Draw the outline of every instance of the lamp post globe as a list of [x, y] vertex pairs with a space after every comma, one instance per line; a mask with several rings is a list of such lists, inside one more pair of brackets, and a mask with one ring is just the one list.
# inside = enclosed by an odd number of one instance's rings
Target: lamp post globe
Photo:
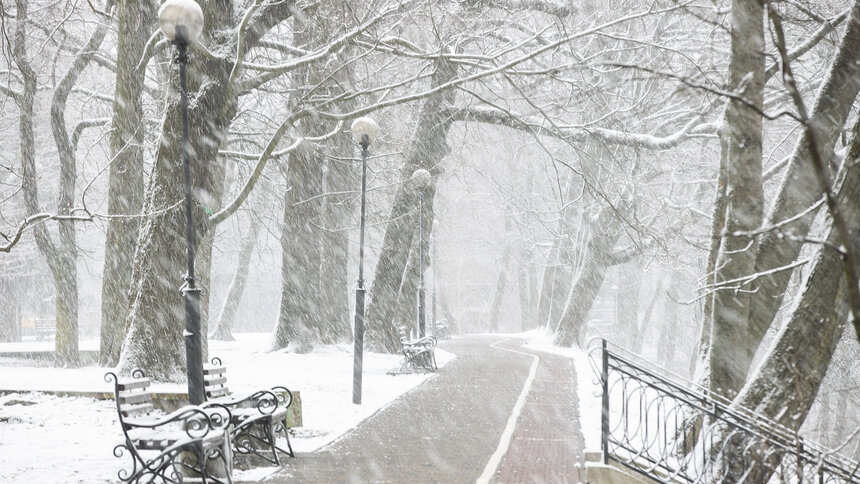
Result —
[[417, 169], [413, 174], [413, 178], [418, 184], [421, 190], [428, 188], [432, 180], [432, 177], [429, 171], [425, 169]]
[[361, 117], [354, 120], [351, 126], [351, 129], [354, 141], [366, 149], [365, 145], [369, 146], [374, 141], [378, 134], [378, 126], [372, 118], [368, 117]]
[[173, 43], [188, 45], [194, 42], [202, 31], [204, 23], [204, 18], [202, 10], [198, 3], [193, 0], [166, 0], [160, 8], [158, 14], [160, 27], [165, 36]]
[[361, 192], [358, 279], [355, 297], [354, 332], [353, 400], [353, 404], [361, 404], [362, 388], [363, 348], [365, 301], [365, 292], [363, 274], [364, 244], [365, 234], [366, 182], [366, 176], [368, 149], [377, 136], [379, 131], [378, 126], [372, 118], [366, 117], [360, 117], [353, 121], [351, 128], [354, 141], [359, 144], [362, 148]]

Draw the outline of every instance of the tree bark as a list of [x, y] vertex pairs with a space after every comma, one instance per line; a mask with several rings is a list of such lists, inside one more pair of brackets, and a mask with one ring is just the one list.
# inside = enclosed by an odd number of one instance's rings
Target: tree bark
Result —
[[[655, 286], [653, 294], [641, 318], [638, 318], [635, 335], [636, 340], [631, 348], [635, 353], [640, 354], [642, 353], [646, 333], [651, 326], [653, 313], [658, 301], [663, 299], [664, 293], [663, 289], [665, 277], [661, 274]], [[663, 328], [663, 324], [657, 323]], [[658, 339], [658, 345], [660, 344]], [[662, 337], [662, 329], [661, 330]]]
[[243, 239], [238, 257], [237, 266], [231, 281], [224, 304], [210, 334], [210, 339], [225, 341], [233, 341], [232, 330], [235, 321], [235, 317], [243, 295], [247, 280], [251, 258], [255, 248], [260, 227], [260, 221], [252, 215], [248, 232]]
[[[734, 0], [732, 10], [731, 55], [729, 66], [729, 89], [737, 92], [746, 100], [730, 99], [725, 114], [727, 177], [727, 200], [725, 230], [714, 279], [717, 284], [754, 273], [756, 238], [733, 234], [751, 232], [761, 226], [763, 209], [761, 166], [762, 156], [762, 115], [764, 76], [764, 9], [760, 0]], [[714, 294], [709, 363], [709, 390], [731, 399], [736, 395], [746, 379], [747, 367], [741, 362], [751, 360], [758, 345], [750, 343], [747, 337], [747, 317], [749, 312], [750, 294], [741, 290], [721, 289]]]
[[[130, 371], [135, 368], [142, 368], [150, 378], [161, 381], [181, 378], [185, 368], [184, 345], [182, 335], [185, 320], [183, 299], [179, 291], [185, 266], [185, 216], [178, 208], [149, 217], [142, 224], [134, 259], [133, 286], [127, 323], [128, 331], [118, 364], [120, 371]], [[206, 67], [206, 74], [199, 73], [202, 83], [198, 92], [188, 94], [192, 98], [189, 108], [189, 137], [192, 151], [191, 162], [197, 247], [205, 240], [209, 227], [208, 214], [215, 210], [213, 199], [221, 200], [217, 187], [223, 182], [223, 167], [216, 169], [223, 160], [216, 155], [236, 108], [236, 95], [226, 92], [227, 64]], [[145, 203], [146, 212], [153, 213], [176, 204], [184, 198], [181, 153], [180, 105], [174, 93], [168, 106]], [[154, 348], [152, 341], [160, 342]]]
[[[843, 272], [841, 255], [829, 246], [821, 246], [788, 323], [781, 330], [774, 345], [759, 368], [734, 401], [733, 406], [746, 408], [763, 415], [792, 430], [799, 431], [814, 401], [844, 327], [848, 314], [847, 289]], [[842, 205], [846, 220], [850, 218], [855, 247], [860, 248], [856, 242], [860, 237], [860, 184], [855, 176], [846, 194], [853, 206]], [[755, 466], [744, 471], [751, 477], [748, 482], [767, 482], [774, 470], [767, 461], [758, 461]], [[755, 443], [746, 435], [732, 444], [744, 448], [751, 445], [766, 454], [760, 443]], [[827, 239], [830, 244], [840, 244], [835, 228], [830, 227]], [[721, 482], [737, 482], [731, 474]], [[723, 445], [718, 441], [713, 448], [718, 449]]]
[[628, 269], [624, 271], [625, 277], [618, 279], [619, 286], [615, 294], [615, 303], [616, 317], [615, 326], [617, 333], [623, 341], [622, 345], [636, 353], [641, 352], [643, 341], [639, 323], [639, 295], [642, 279], [642, 273], [638, 259], [624, 266]]
[[[349, 304], [349, 232], [345, 229], [350, 226], [352, 213], [357, 206], [352, 192], [357, 185], [352, 165], [330, 157], [328, 161], [325, 177], [326, 198], [323, 216], [326, 228], [322, 238], [322, 252], [321, 283], [322, 317], [327, 327], [322, 337], [325, 343], [334, 343], [350, 341], [352, 337]], [[335, 141], [333, 151], [341, 156], [352, 152], [354, 148], [349, 133], [340, 133]], [[348, 195], [336, 195], [344, 192]]]
[[575, 344], [582, 346], [586, 331], [587, 321], [587, 316], [605, 279], [607, 270], [612, 263], [612, 250], [620, 237], [618, 222], [608, 208], [603, 208], [598, 218], [598, 222], [592, 225], [583, 260], [571, 287], [567, 305], [556, 327], [553, 339], [554, 344], [561, 346], [569, 347]]
[[[424, 168], [431, 173], [432, 181], [425, 199], [425, 214], [429, 213], [428, 220], [432, 219], [436, 180], [440, 173], [439, 164], [449, 151], [446, 139], [452, 120], [441, 115], [441, 107], [451, 105], [455, 94], [453, 90], [446, 90], [427, 98], [420, 109], [417, 122], [400, 176], [401, 183], [397, 190], [386, 228], [379, 260], [376, 265], [366, 317], [368, 347], [374, 351], [393, 352], [399, 351], [399, 339], [392, 323], [396, 308], [396, 303], [408, 257], [409, 250], [416, 233], [419, 192], [413, 185], [417, 182], [410, 180], [416, 169]], [[431, 81], [431, 88], [446, 83], [456, 76], [456, 67], [441, 59], [436, 64], [436, 69]], [[406, 216], [410, 212], [416, 213], [414, 217]]]
[[[574, 253], [580, 249], [578, 241], [587, 239], [588, 235], [584, 212], [576, 206], [568, 206], [562, 209], [561, 216], [558, 227], [559, 234], [554, 241], [548, 257], [548, 266], [544, 269], [537, 310], [538, 325], [552, 328], [558, 323], [565, 308], [573, 279], [577, 269]], [[581, 188], [579, 184], [571, 181], [569, 185], [566, 200], [572, 200]]]
[[[131, 292], [127, 322], [128, 331], [121, 350], [118, 369], [125, 372], [140, 367], [151, 378], [158, 381], [182, 379], [185, 368], [183, 331], [184, 325], [184, 300], [177, 290], [182, 282], [182, 273], [185, 267], [185, 217], [179, 207], [147, 218], [142, 223], [134, 260]], [[199, 246], [213, 226], [208, 218], [221, 196], [218, 191], [223, 182], [223, 161], [217, 154], [236, 112], [239, 93], [229, 82], [234, 59], [196, 56], [191, 49], [192, 61], [189, 66], [189, 136], [191, 148], [191, 167], [194, 203], [193, 218]], [[170, 97], [145, 199], [145, 211], [152, 214], [178, 204], [184, 197], [181, 155], [180, 105], [175, 90]], [[291, 16], [294, 2], [286, 1], [273, 4], [264, 4], [250, 20], [244, 32], [242, 48], [246, 51], [273, 27]], [[232, 1], [201, 3], [206, 20], [202, 41], [215, 37], [224, 42], [233, 41], [238, 19], [234, 18]], [[174, 77], [169, 86], [178, 85]], [[229, 48], [223, 45], [223, 52], [230, 52]]]
[[[820, 151], [821, 159], [827, 160], [831, 159], [834, 146], [850, 112], [860, 87], [860, 1], [856, 1], [852, 9], [846, 31], [840, 43], [839, 50], [823, 84], [817, 95], [811, 116], [810, 125]], [[786, 220], [807, 210], [822, 194], [805, 139], [802, 135], [796, 145], [777, 197], [767, 217], [766, 226]], [[782, 303], [784, 293], [791, 276], [791, 271], [782, 271], [758, 278], [749, 289], [753, 294], [750, 304], [746, 346], [756, 348], [760, 343]], [[760, 273], [787, 265], [796, 260], [815, 215], [814, 211], [777, 230], [772, 230], [762, 235], [759, 243], [754, 272]], [[751, 364], [750, 351], [737, 356], [744, 359], [735, 364], [748, 372]], [[787, 232], [793, 237], [784, 237]]]
[[[54, 242], [42, 223], [33, 229], [39, 251], [45, 257], [53, 277], [56, 301], [56, 329], [55, 348], [57, 364], [70, 367], [79, 365], [78, 330], [78, 296], [76, 260], [77, 248], [74, 222], [70, 220], [59, 220], [58, 243]], [[51, 107], [51, 130], [58, 153], [60, 168], [60, 177], [57, 215], [69, 215], [74, 204], [76, 175], [75, 149], [69, 137], [65, 124], [65, 110], [68, 97], [82, 72], [86, 67], [107, 33], [107, 25], [99, 25], [91, 35], [87, 43], [76, 55], [71, 65], [63, 75], [53, 92]], [[40, 212], [35, 162], [35, 139], [33, 131], [33, 114], [37, 83], [37, 75], [30, 65], [26, 45], [26, 25], [29, 20], [27, 3], [19, 0], [16, 4], [16, 29], [12, 55], [21, 72], [23, 92], [15, 97], [21, 109], [19, 124], [22, 170], [22, 189], [27, 212], [31, 215]]]
[[[743, 407], [766, 416], [791, 430], [798, 431], [805, 420], [818, 392], [844, 328], [849, 313], [848, 290], [857, 290], [847, 287], [844, 269], [845, 260], [841, 252], [836, 250], [843, 242], [828, 213], [824, 241], [814, 254], [808, 273], [794, 302], [790, 319], [782, 329], [761, 365], [733, 401], [733, 406]], [[854, 125], [851, 146], [838, 175], [841, 180], [836, 197], [837, 207], [848, 230], [855, 252], [860, 249], [860, 153], [860, 118]], [[763, 460], [745, 471], [756, 480], [748, 482], [766, 482], [774, 470], [769, 466], [770, 460]], [[746, 436], [742, 436], [731, 445], [763, 447]], [[712, 448], [721, 449], [725, 444], [718, 440]], [[732, 482], [735, 476], [729, 475], [723, 482]]]
[[[112, 126], [109, 143], [112, 162], [109, 169], [108, 196], [108, 213], [112, 215], [132, 215], [140, 212], [143, 207], [144, 124], [143, 119], [142, 96], [145, 71], [136, 69], [155, 21], [156, 4], [147, 0], [119, 0], [117, 11], [117, 57]], [[124, 335], [131, 285], [132, 263], [140, 225], [139, 221], [111, 219], [107, 221], [103, 273], [99, 363], [103, 366], [113, 366], [117, 363]]]
[[[494, 333], [499, 332], [499, 320], [501, 313], [501, 309], [504, 302], [507, 288], [508, 270], [510, 259], [510, 249], [507, 244], [503, 250], [502, 258], [499, 267], [499, 273], [494, 294], [491, 300], [488, 323], [489, 332]], [[509, 221], [506, 225], [510, 227]]]
[[[722, 235], [724, 231], [727, 205], [727, 160], [728, 150], [726, 136], [721, 132], [720, 137], [720, 158], [716, 190], [712, 213], [711, 230], [711, 238], [706, 268], [706, 287], [711, 287], [714, 283], [717, 266], [716, 265], [723, 239]], [[713, 293], [705, 294], [696, 349], [692, 354], [689, 364], [689, 373], [693, 374], [698, 370], [702, 374], [695, 379], [706, 386], [705, 372], [708, 368], [708, 358], [710, 354], [710, 341], [713, 312]]]
[[[673, 371], [677, 371], [678, 361], [677, 357], [679, 344], [682, 345], [684, 340], [680, 330], [678, 304], [676, 300], [678, 292], [679, 278], [676, 274], [672, 274], [667, 288], [665, 292], [666, 297], [662, 297], [663, 303], [663, 321], [660, 327], [660, 336], [658, 342], [658, 356], [662, 367]], [[660, 287], [660, 292], [662, 292], [662, 283]], [[663, 296], [663, 294], [659, 294], [654, 297], [660, 296]]]
[[527, 331], [537, 328], [537, 318], [535, 313], [536, 303], [534, 296], [536, 279], [534, 264], [531, 263], [529, 251], [525, 247], [523, 243], [520, 243], [519, 248], [517, 274], [518, 293], [520, 306], [520, 331]]
[[[348, 233], [340, 229], [346, 226], [352, 205], [348, 203], [350, 186], [352, 168], [326, 154], [340, 155], [351, 152], [354, 148], [347, 133], [340, 133], [331, 147], [305, 144], [291, 158], [288, 174], [290, 184], [284, 216], [281, 310], [275, 332], [274, 348], [282, 348], [292, 345], [297, 351], [308, 351], [319, 344], [346, 341], [350, 336], [349, 302], [347, 289]], [[334, 69], [310, 64], [299, 68], [293, 75], [294, 104], [299, 105], [309, 94], [319, 98], [331, 98], [342, 93], [349, 81], [350, 73], [348, 67]], [[338, 2], [324, 2], [321, 7], [325, 13], [310, 19], [296, 19], [302, 26], [294, 35], [294, 45], [310, 51], [325, 46], [341, 24], [345, 12]], [[310, 116], [298, 122], [302, 132], [311, 136], [322, 136], [336, 127], [335, 123]], [[348, 112], [354, 103], [350, 101], [336, 103], [337, 110]]]
[[[357, 218], [358, 204], [356, 194], [360, 181], [356, 168], [360, 164], [338, 158], [351, 155], [356, 148], [346, 125], [333, 141], [330, 152], [335, 155], [327, 158], [324, 182], [327, 195], [322, 216], [325, 224], [322, 240], [321, 294], [322, 318], [327, 326], [322, 338], [327, 344], [352, 341], [352, 320], [350, 310], [351, 288], [349, 270], [349, 228], [354, 227], [353, 217]], [[355, 50], [353, 46], [346, 46], [338, 56], [339, 61], [337, 70], [332, 74], [338, 89], [344, 90], [353, 85], [352, 63], [348, 62]], [[341, 2], [333, 2], [338, 6], [322, 27], [329, 35], [337, 30], [334, 22], [344, 22], [352, 12], [348, 5]], [[356, 106], [353, 100], [340, 100], [337, 107], [344, 112], [352, 111]]]
[[320, 317], [322, 310], [320, 294], [321, 232], [319, 228], [322, 205], [319, 197], [322, 192], [323, 175], [322, 170], [322, 153], [315, 147], [306, 144], [299, 147], [290, 158], [289, 176], [290, 186], [286, 194], [281, 242], [282, 250], [282, 272], [280, 309], [273, 344], [274, 349], [290, 347], [297, 352], [307, 352], [322, 343], [322, 335]]

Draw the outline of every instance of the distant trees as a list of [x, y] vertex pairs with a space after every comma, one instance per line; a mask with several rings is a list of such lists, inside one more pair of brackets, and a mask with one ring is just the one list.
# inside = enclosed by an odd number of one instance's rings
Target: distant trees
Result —
[[[6, 39], [12, 39], [5, 51], [18, 72], [8, 71], [15, 84], [2, 89], [19, 107], [18, 132], [20, 151], [20, 187], [27, 216], [11, 236], [5, 236], [8, 252], [19, 240], [24, 230], [32, 224], [36, 245], [51, 271], [55, 293], [56, 317], [56, 361], [65, 366], [79, 365], [78, 330], [78, 287], [77, 266], [78, 248], [76, 238], [75, 221], [89, 218], [75, 213], [75, 199], [78, 163], [76, 159], [77, 143], [84, 129], [104, 123], [100, 120], [92, 120], [79, 123], [70, 134], [66, 119], [67, 102], [84, 70], [97, 56], [97, 52], [107, 32], [107, 24], [97, 23], [86, 42], [77, 49], [68, 45], [57, 45], [57, 52], [70, 49], [75, 53], [68, 63], [60, 68], [60, 78], [53, 77], [50, 105], [50, 122], [52, 138], [56, 149], [59, 172], [57, 187], [57, 210], [45, 213], [39, 194], [40, 169], [37, 165], [36, 116], [37, 89], [44, 74], [36, 70], [27, 31], [40, 24], [29, 16], [29, 1], [17, 0], [15, 4], [14, 30], [6, 33]], [[49, 219], [57, 220], [58, 231], [54, 235], [40, 222]], [[67, 15], [81, 15], [73, 7]], [[4, 24], [8, 14], [3, 7]]]

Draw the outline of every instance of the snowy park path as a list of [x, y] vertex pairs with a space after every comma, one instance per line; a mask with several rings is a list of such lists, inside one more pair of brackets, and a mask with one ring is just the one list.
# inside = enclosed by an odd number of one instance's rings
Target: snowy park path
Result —
[[520, 348], [524, 340], [483, 336], [461, 338], [443, 343], [440, 347], [457, 355], [438, 375], [376, 413], [342, 438], [317, 452], [299, 455], [285, 462], [285, 468], [265, 481], [275, 483], [285, 482], [416, 483], [428, 482], [454, 483], [482, 481], [500, 482], [577, 482], [574, 464], [582, 455], [582, 439], [578, 421], [574, 370], [570, 359]]

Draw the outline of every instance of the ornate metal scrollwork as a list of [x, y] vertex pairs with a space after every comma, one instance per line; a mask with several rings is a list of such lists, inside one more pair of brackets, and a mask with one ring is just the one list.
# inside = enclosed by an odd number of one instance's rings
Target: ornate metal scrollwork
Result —
[[642, 361], [635, 361], [635, 355], [622, 355], [623, 349], [611, 349], [605, 339], [600, 346], [591, 350], [592, 355], [600, 349], [598, 371], [603, 391], [602, 430], [602, 446], [605, 464], [612, 461], [662, 482], [712, 483], [716, 482], [747, 483], [788, 482], [799, 484], [811, 483], [845, 483], [860, 484], [860, 464], [800, 437], [794, 432], [748, 410], [732, 406], [731, 402]]

